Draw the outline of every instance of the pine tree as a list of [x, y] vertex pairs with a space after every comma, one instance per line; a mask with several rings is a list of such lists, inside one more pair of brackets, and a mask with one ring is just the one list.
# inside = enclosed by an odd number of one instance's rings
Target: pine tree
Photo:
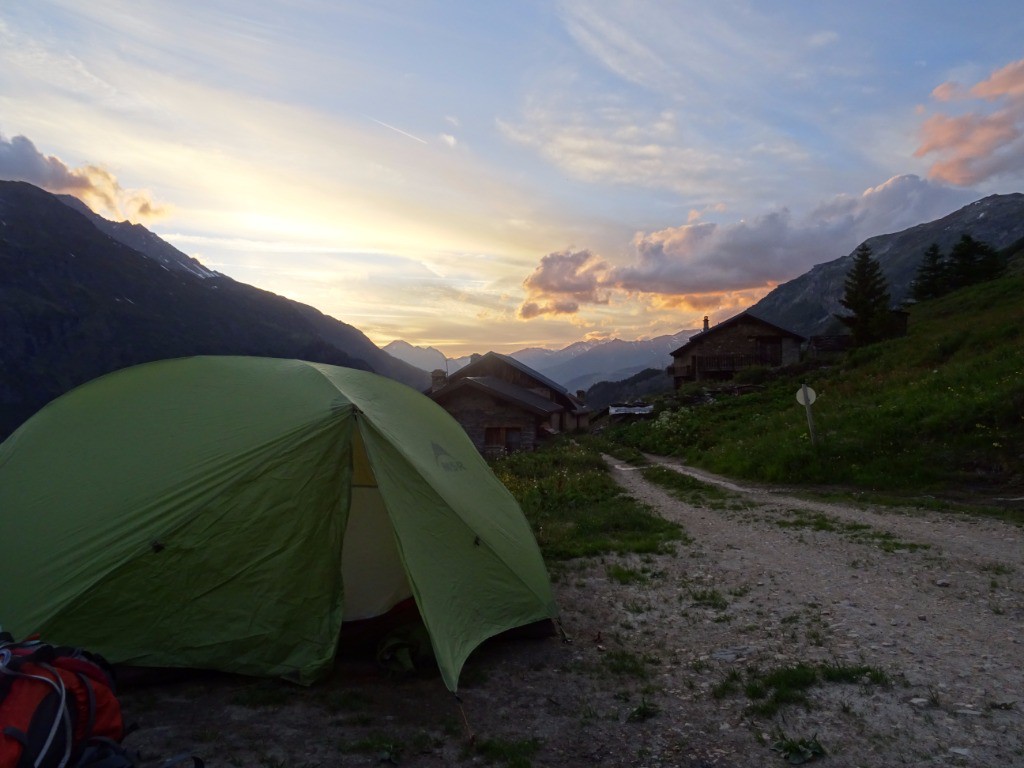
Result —
[[938, 244], [934, 243], [927, 249], [921, 262], [912, 285], [912, 295], [915, 300], [922, 301], [937, 298], [946, 292], [945, 287], [946, 277], [945, 272], [946, 266], [939, 248]]
[[853, 264], [844, 281], [844, 295], [840, 302], [852, 314], [836, 316], [850, 328], [855, 346], [863, 346], [889, 337], [892, 329], [891, 300], [886, 280], [868, 245], [864, 242], [855, 252]]
[[978, 259], [977, 265], [979, 281], [992, 280], [1002, 275], [1006, 270], [1006, 262], [1003, 255], [995, 249], [986, 243], [977, 241]]
[[953, 248], [948, 269], [948, 282], [949, 290], [953, 290], [980, 282], [997, 278], [1005, 269], [1005, 264], [1000, 254], [986, 243], [973, 239], [970, 235], [964, 234]]
[[978, 281], [979, 263], [980, 255], [978, 251], [978, 243], [969, 235], [963, 234], [960, 239], [953, 247], [950, 258], [948, 272], [948, 283], [951, 291], [973, 284]]

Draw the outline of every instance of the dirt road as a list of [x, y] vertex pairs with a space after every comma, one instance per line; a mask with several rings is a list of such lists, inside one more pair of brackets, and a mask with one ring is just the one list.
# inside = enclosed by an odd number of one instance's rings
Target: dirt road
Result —
[[640, 470], [610, 460], [614, 477], [629, 493], [684, 527], [692, 540], [669, 555], [615, 556], [569, 562], [554, 568], [556, 594], [571, 645], [554, 638], [491, 643], [472, 657], [462, 677], [461, 708], [436, 677], [403, 681], [383, 680], [370, 668], [342, 664], [336, 679], [306, 692], [239, 679], [216, 679], [128, 692], [124, 702], [143, 728], [129, 739], [152, 754], [196, 751], [212, 766], [458, 765], [613, 766], [755, 766], [787, 763], [772, 747], [786, 736], [788, 749], [817, 742], [827, 753], [822, 766], [1024, 766], [1024, 530], [992, 520], [929, 512], [895, 513], [890, 510], [812, 502], [757, 488], [747, 488], [663, 460], [651, 460], [725, 488], [729, 494], [694, 504], [680, 501], [643, 478]]

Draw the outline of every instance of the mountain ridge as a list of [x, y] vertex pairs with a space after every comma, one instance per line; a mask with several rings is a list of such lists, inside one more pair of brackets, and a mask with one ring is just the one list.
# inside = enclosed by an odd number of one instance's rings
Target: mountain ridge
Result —
[[430, 377], [378, 349], [361, 331], [310, 307], [207, 270], [200, 275], [189, 261], [174, 267], [118, 240], [128, 229], [116, 226], [104, 231], [88, 216], [49, 193], [25, 182], [0, 181], [0, 316], [0, 437], [4, 436], [44, 404], [73, 387], [119, 368], [159, 359], [206, 354], [230, 354], [296, 358], [375, 371], [422, 390]]
[[[933, 243], [938, 244], [943, 254], [948, 254], [961, 235], [966, 234], [999, 250], [1024, 237], [1024, 192], [1001, 195], [991, 195], [973, 202], [944, 217], [893, 233], [869, 237], [865, 240], [886, 277], [893, 302], [897, 305], [909, 298], [913, 280], [926, 249]], [[778, 286], [748, 309], [757, 316], [805, 336], [840, 332], [841, 326], [833, 315], [844, 311], [840, 303], [844, 290], [844, 281], [853, 259], [855, 249], [847, 255], [816, 265], [801, 275]]]
[[[670, 353], [699, 331], [693, 329], [632, 342], [616, 339], [588, 340], [578, 341], [556, 350], [537, 347], [529, 347], [506, 354], [551, 379], [571, 392], [588, 389], [597, 382], [627, 378], [647, 369], [656, 368], [665, 369], [671, 361]], [[442, 352], [432, 347], [418, 347], [402, 340], [394, 340], [382, 349], [399, 358], [426, 371], [440, 369], [452, 373], [468, 364], [470, 357], [446, 358]]]

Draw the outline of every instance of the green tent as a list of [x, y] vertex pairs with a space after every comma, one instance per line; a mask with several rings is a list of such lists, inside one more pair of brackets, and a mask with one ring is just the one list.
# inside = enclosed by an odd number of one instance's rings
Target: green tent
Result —
[[423, 617], [444, 681], [454, 692], [464, 661], [481, 642], [508, 629], [557, 616], [549, 579], [532, 532], [514, 499], [492, 473], [459, 425], [429, 398], [401, 384], [361, 371], [300, 361], [243, 357], [196, 357], [147, 364], [119, 371], [81, 386], [49, 404], [0, 445], [0, 626], [18, 637], [37, 632], [50, 642], [88, 647], [115, 662], [143, 666], [207, 668], [309, 682], [330, 670], [343, 621], [379, 616], [411, 595]]

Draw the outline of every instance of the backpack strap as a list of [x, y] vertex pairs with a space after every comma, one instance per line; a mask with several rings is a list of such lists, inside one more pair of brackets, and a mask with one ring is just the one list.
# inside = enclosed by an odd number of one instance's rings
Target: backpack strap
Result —
[[67, 691], [59, 674], [50, 666], [44, 663], [39, 663], [40, 667], [52, 675], [52, 680], [50, 677], [12, 670], [6, 665], [0, 665], [0, 674], [34, 680], [43, 683], [56, 691], [59, 697], [58, 713], [50, 727], [47, 737], [36, 759], [33, 764], [33, 768], [39, 768], [50, 749], [62, 725], [65, 732], [64, 753], [56, 768], [65, 768], [70, 759], [70, 754], [72, 742], [72, 726], [66, 704]]
[[96, 696], [93, 684], [90, 680], [87, 675], [80, 673], [75, 673], [82, 685], [87, 695], [87, 720], [84, 731], [83, 741], [89, 741], [93, 736], [96, 721], [97, 711]]

